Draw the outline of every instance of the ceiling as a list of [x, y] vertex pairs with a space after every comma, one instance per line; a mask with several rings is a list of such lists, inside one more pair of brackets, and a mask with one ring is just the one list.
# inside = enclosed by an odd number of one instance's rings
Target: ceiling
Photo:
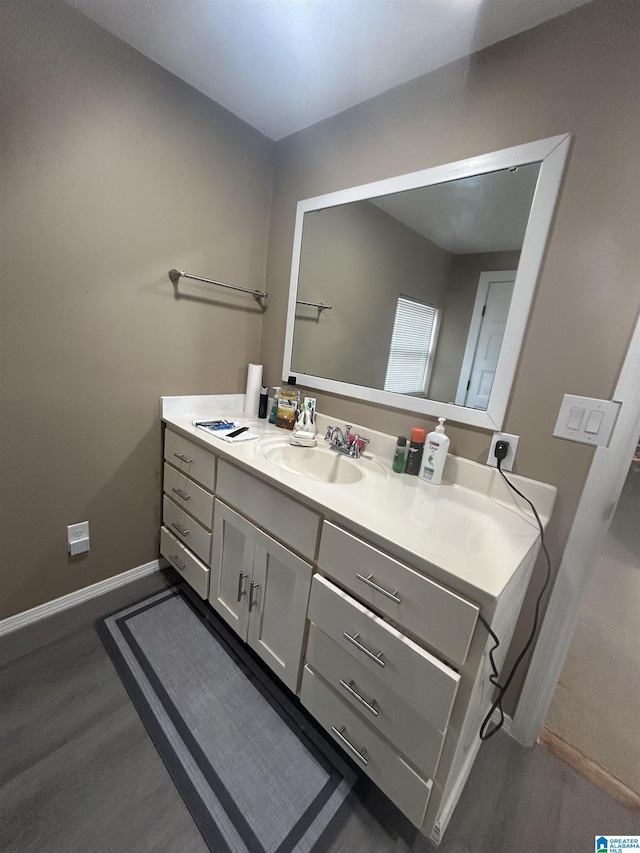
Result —
[[67, 0], [100, 25], [206, 95], [275, 141], [441, 66], [580, 6], [589, 0]]

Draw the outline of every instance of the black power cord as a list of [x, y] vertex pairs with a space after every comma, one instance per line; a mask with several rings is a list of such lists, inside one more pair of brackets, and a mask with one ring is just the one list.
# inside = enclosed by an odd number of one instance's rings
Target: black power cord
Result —
[[[498, 681], [499, 673], [495, 663], [494, 654], [500, 644], [500, 640], [485, 619], [479, 614], [479, 618], [496, 644], [489, 651], [489, 658], [492, 670], [489, 681], [497, 688], [498, 692], [494, 701], [480, 728], [479, 736], [481, 740], [487, 740], [495, 734], [504, 725], [504, 714], [502, 706], [503, 698], [511, 683], [517, 670], [531, 647], [534, 641], [538, 625], [541, 602], [550, 580], [551, 574], [551, 561], [545, 541], [543, 526], [538, 513], [533, 503], [509, 481], [501, 468], [501, 462], [506, 458], [509, 448], [509, 443], [505, 441], [497, 441], [494, 450], [498, 471], [509, 488], [528, 503], [532, 510], [540, 531], [541, 547], [545, 556], [547, 566], [545, 579], [536, 601], [533, 626], [529, 637], [514, 663], [504, 683]], [[487, 731], [492, 717], [497, 709], [501, 717], [493, 728]]]

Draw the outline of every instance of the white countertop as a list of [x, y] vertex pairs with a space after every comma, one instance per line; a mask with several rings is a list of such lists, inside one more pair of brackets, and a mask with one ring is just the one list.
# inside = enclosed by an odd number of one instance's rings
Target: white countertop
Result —
[[[213, 451], [216, 455], [263, 479], [318, 511], [330, 520], [336, 522], [481, 604], [498, 598], [539, 537], [538, 527], [528, 506], [510, 491], [495, 469], [453, 456], [448, 457], [444, 483], [436, 487], [415, 477], [393, 472], [391, 466], [395, 437], [373, 434], [364, 427], [359, 431], [364, 435], [372, 435], [370, 455], [384, 467], [386, 475], [364, 476], [359, 482], [348, 484], [323, 483], [283, 469], [266, 458], [260, 448], [261, 440], [277, 438], [288, 439], [291, 433], [242, 413], [242, 396], [208, 399], [219, 403], [187, 407], [176, 405], [175, 400], [194, 398], [163, 398], [163, 421], [170, 427]], [[193, 425], [193, 419], [220, 417], [228, 417], [259, 434], [260, 439], [231, 444]], [[556, 492], [554, 487], [509, 474], [510, 480], [533, 501], [544, 524], [550, 516]], [[323, 432], [318, 431], [318, 444], [323, 444]], [[320, 415], [317, 420], [323, 427], [327, 419]]]

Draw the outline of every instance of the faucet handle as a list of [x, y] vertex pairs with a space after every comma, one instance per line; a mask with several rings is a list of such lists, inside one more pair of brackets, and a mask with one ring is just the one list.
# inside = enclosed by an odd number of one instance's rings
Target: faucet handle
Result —
[[326, 431], [324, 438], [325, 441], [331, 441], [333, 431], [334, 427], [332, 425], [328, 425]]
[[345, 442], [349, 442], [349, 437], [351, 430], [351, 424], [345, 424], [344, 431], [344, 438]]
[[359, 458], [361, 451], [360, 445], [361, 443], [365, 446], [369, 443], [370, 439], [362, 437], [356, 433], [353, 437], [353, 440], [350, 445], [349, 450], [349, 455], [353, 458]]

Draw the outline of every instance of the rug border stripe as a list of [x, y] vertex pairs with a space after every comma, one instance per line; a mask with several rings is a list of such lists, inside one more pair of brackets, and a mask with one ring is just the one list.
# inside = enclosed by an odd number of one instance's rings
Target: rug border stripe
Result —
[[[174, 703], [127, 624], [128, 620], [156, 606], [159, 602], [154, 602], [115, 620], [115, 624], [121, 632], [150, 685], [178, 734], [192, 756], [200, 772], [222, 807], [227, 814], [246, 847], [256, 853], [267, 853], [205, 754], [202, 748], [186, 724]], [[174, 597], [182, 597], [178, 591]]]
[[97, 631], [148, 734], [175, 785], [178, 792], [193, 818], [208, 847], [221, 853], [233, 853], [191, 779], [176, 755], [165, 733], [150, 707], [142, 690], [133, 676], [128, 665], [104, 620], [100, 619], [95, 626]]
[[[177, 733], [191, 754], [201, 774], [247, 849], [253, 853], [265, 853], [263, 847], [184, 721], [127, 624], [128, 620], [174, 597], [179, 596], [261, 695], [292, 731], [300, 742], [329, 775], [328, 780], [278, 847], [276, 853], [292, 853], [328, 803], [343, 781], [350, 785], [350, 791], [319, 833], [311, 849], [318, 851], [325, 849], [330, 838], [335, 836], [338, 823], [342, 825], [358, 776], [337, 754], [337, 766], [327, 756], [301, 723], [304, 718], [281, 686], [283, 703], [275, 693], [279, 685], [271, 685], [246, 650], [240, 646], [237, 637], [227, 633], [226, 626], [213, 623], [214, 614], [209, 613], [183, 583], [166, 590], [127, 606], [125, 615], [122, 608], [96, 621], [96, 629], [120, 676], [141, 719], [184, 801], [209, 848], [217, 853], [232, 853], [230, 846], [194, 783], [177, 756], [173, 746], [119, 647], [113, 631], [119, 631]], [[328, 741], [327, 747], [333, 754], [334, 746]]]

